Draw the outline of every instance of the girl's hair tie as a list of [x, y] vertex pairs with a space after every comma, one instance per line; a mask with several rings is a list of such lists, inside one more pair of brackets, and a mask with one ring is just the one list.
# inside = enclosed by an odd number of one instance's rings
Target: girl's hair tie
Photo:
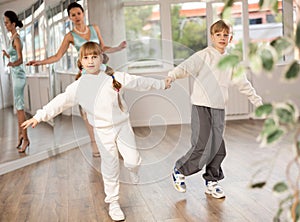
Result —
[[112, 79], [116, 79], [115, 78], [112, 74], [111, 78], [112, 76]]
[[102, 71], [106, 71], [107, 65], [102, 63], [100, 66], [100, 70]]

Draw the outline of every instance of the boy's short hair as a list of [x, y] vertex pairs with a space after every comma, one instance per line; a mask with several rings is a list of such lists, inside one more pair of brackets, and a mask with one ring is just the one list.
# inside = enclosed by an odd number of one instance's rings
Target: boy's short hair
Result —
[[218, 21], [212, 24], [210, 28], [210, 34], [212, 35], [218, 32], [222, 32], [224, 30], [226, 32], [231, 33], [232, 28], [230, 24], [227, 23], [223, 20], [218, 20]]

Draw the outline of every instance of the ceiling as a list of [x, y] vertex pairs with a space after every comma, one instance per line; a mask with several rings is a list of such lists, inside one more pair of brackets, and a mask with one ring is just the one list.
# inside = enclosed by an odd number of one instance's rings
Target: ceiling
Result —
[[[36, 2], [39, 0], [0, 0], [0, 9], [1, 17], [6, 10], [10, 10], [14, 11], [18, 14], [19, 13], [25, 9], [27, 9]], [[60, 0], [44, 0], [45, 3], [49, 6], [53, 5], [60, 2]]]

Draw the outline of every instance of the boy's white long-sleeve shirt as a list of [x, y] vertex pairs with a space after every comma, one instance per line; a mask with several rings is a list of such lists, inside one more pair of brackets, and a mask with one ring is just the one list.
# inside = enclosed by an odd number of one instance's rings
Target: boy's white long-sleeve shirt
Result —
[[207, 46], [209, 47], [197, 52], [168, 73], [168, 76], [178, 79], [190, 76], [193, 78], [192, 83], [191, 102], [195, 105], [209, 107], [219, 109], [224, 109], [228, 99], [228, 90], [231, 83], [236, 85], [241, 93], [245, 94], [252, 103], [256, 106], [262, 105], [262, 101], [261, 97], [257, 95], [255, 90], [245, 75], [233, 80], [232, 77], [232, 69], [222, 70], [217, 67], [217, 64], [224, 54], [221, 54], [218, 50], [211, 46]]
[[[132, 75], [122, 72], [115, 72], [114, 78], [123, 85], [119, 93], [112, 86], [112, 77], [102, 72], [101, 71], [98, 75], [88, 74], [83, 75], [80, 79], [74, 82], [67, 87], [64, 93], [62, 93], [57, 96], [41, 109], [39, 109], [34, 117], [38, 122], [43, 121], [48, 121], [65, 110], [75, 105], [79, 104], [87, 113], [89, 123], [95, 127], [109, 127], [123, 122], [128, 120], [129, 116], [126, 105], [122, 97], [123, 90], [129, 89], [139, 91], [145, 91], [153, 89], [165, 89], [165, 84], [164, 80], [159, 80], [157, 79]], [[120, 108], [119, 102], [121, 101], [123, 109]], [[117, 97], [120, 96], [120, 100]]]

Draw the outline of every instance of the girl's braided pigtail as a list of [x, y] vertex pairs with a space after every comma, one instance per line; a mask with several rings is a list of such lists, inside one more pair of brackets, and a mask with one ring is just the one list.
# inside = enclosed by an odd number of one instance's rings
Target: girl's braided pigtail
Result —
[[75, 76], [75, 80], [77, 80], [81, 77], [82, 73], [83, 66], [82, 65], [80, 61], [78, 59], [77, 63], [77, 67], [78, 65], [79, 70], [78, 74]]

